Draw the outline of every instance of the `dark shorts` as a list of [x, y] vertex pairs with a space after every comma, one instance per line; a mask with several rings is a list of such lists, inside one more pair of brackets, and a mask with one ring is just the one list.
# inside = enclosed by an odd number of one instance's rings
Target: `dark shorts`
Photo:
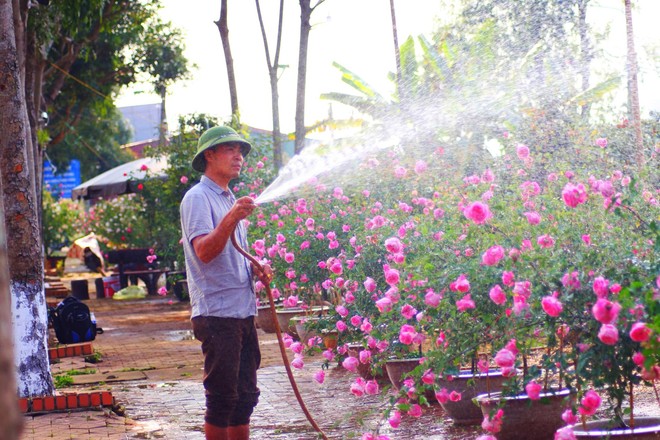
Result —
[[195, 338], [201, 342], [204, 356], [204, 377], [203, 382], [206, 392], [206, 409], [205, 422], [220, 427], [236, 426], [249, 424], [250, 417], [257, 403], [260, 392], [257, 386], [257, 372], [261, 358], [254, 317], [244, 319], [209, 317], [196, 317], [191, 320]]

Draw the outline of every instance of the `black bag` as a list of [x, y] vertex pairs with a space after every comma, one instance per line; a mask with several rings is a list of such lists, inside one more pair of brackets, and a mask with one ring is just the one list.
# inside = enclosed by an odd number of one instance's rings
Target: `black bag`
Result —
[[73, 296], [69, 296], [59, 303], [56, 308], [49, 308], [49, 318], [55, 331], [58, 341], [63, 344], [85, 342], [94, 340], [97, 334], [103, 333], [103, 329], [97, 328], [95, 317], [90, 311], [88, 306]]

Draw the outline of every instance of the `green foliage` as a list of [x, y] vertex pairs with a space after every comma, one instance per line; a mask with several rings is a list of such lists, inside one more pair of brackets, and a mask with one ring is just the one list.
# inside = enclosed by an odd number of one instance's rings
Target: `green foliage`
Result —
[[47, 187], [43, 192], [43, 234], [44, 246], [47, 255], [51, 255], [53, 252], [60, 251], [63, 247], [71, 245], [74, 240], [84, 235], [79, 228], [79, 219], [83, 212], [83, 206], [80, 204], [69, 199], [54, 197]]

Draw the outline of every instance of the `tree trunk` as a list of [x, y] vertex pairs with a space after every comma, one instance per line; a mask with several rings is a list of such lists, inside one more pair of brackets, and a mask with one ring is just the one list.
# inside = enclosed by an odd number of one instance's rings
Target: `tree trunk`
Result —
[[264, 44], [266, 58], [269, 74], [271, 89], [271, 99], [273, 126], [272, 132], [273, 150], [273, 163], [277, 172], [283, 165], [282, 148], [282, 144], [279, 115], [279, 105], [278, 82], [279, 56], [281, 43], [284, 1], [280, 0], [280, 5], [276, 46], [275, 55], [271, 64], [271, 61], [267, 38], [261, 12], [259, 0], [255, 0], [262, 37]]
[[[587, 11], [589, 0], [580, 0], [578, 3], [578, 29], [580, 38], [581, 56], [581, 64], [580, 68], [581, 74], [581, 91], [584, 92], [590, 88], [590, 64], [593, 57], [590, 43], [588, 35], [588, 27], [586, 19]], [[581, 106], [581, 116], [584, 121], [587, 121], [590, 113], [591, 104], [586, 103]]]
[[221, 8], [219, 20], [215, 22], [220, 34], [223, 48], [227, 72], [233, 121], [240, 125], [240, 116], [235, 75], [234, 66], [229, 39], [229, 31], [227, 21], [227, 17], [228, 13], [227, 8], [227, 0], [221, 0]]
[[393, 38], [396, 66], [396, 81], [398, 92], [399, 100], [403, 103], [407, 102], [406, 99], [406, 93], [403, 82], [401, 60], [399, 47], [398, 40], [398, 34], [397, 30], [395, 8], [394, 4], [394, 0], [390, 0], [390, 9], [392, 26]]
[[299, 58], [298, 63], [297, 89], [296, 102], [295, 125], [295, 145], [294, 152], [297, 154], [303, 150], [306, 133], [305, 124], [305, 106], [307, 57], [309, 38], [309, 33], [311, 29], [310, 20], [312, 9], [310, 5], [311, 0], [300, 0], [301, 19], [300, 26]]
[[[7, 440], [15, 440], [19, 438], [23, 419], [19, 412], [16, 397], [16, 390], [12, 332], [11, 306], [12, 302], [10, 294], [5, 231], [3, 202], [0, 198], [0, 245], [0, 381], [3, 385], [0, 389], [0, 431]], [[17, 60], [15, 46], [9, 43], [14, 40], [13, 23], [13, 8], [10, 0], [0, 0], [0, 74], [4, 75], [6, 71], [13, 71], [13, 77], [16, 77]], [[4, 89], [0, 94], [0, 129], [4, 130], [6, 101], [11, 100], [8, 89]], [[0, 190], [4, 187], [0, 179]], [[20, 91], [20, 87], [14, 86]]]
[[638, 69], [634, 44], [634, 38], [631, 7], [631, 0], [624, 0], [626, 20], [627, 48], [627, 56], [628, 60], [627, 64], [628, 74], [628, 96], [630, 119], [633, 127], [636, 150], [635, 154], [637, 165], [640, 166], [644, 163], [643, 139], [641, 127], [641, 119], [639, 98], [637, 74]]
[[[12, 440], [17, 440], [21, 431], [23, 416], [19, 413], [16, 398], [14, 358], [12, 348], [13, 342], [12, 338], [11, 301], [9, 286], [9, 276], [7, 268], [6, 239], [4, 228], [4, 222], [0, 222], [0, 343], [0, 381], [3, 385], [0, 389], [0, 431], [3, 439]], [[4, 26], [3, 18], [8, 1], [0, 0], [0, 23]], [[4, 211], [2, 207], [2, 201], [0, 197], [0, 214], [4, 219]]]
[[30, 127], [25, 100], [25, 91], [20, 70], [22, 55], [17, 52], [16, 41], [21, 41], [23, 36], [14, 32], [14, 24], [21, 11], [13, 10], [7, 0], [0, 0], [0, 77], [4, 78], [0, 96], [0, 131], [3, 135], [3, 144], [0, 153], [0, 168], [4, 213], [4, 219], [7, 237], [7, 256], [9, 264], [11, 303], [11, 314], [14, 332], [15, 362], [18, 374], [18, 393], [20, 397], [51, 395], [54, 390], [49, 368], [47, 344], [48, 329], [43, 277], [43, 254], [38, 219], [39, 208], [36, 203], [34, 176], [34, 163], [29, 163]]
[[160, 113], [159, 136], [159, 146], [165, 145], [168, 131], [168, 126], [166, 110], [166, 100], [167, 90], [165, 86], [160, 89], [161, 105]]

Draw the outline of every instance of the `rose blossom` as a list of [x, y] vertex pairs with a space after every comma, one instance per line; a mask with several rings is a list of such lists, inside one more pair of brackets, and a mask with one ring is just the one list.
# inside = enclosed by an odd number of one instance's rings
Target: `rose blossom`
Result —
[[482, 256], [482, 264], [489, 266], [493, 266], [497, 264], [504, 256], [504, 247], [496, 245], [489, 248]]
[[554, 440], [576, 440], [576, 437], [572, 429], [572, 428], [566, 426], [559, 429], [555, 432]]
[[540, 392], [542, 388], [542, 386], [534, 381], [533, 380], [529, 382], [528, 382], [526, 386], [525, 387], [526, 393], [531, 400], [539, 400], [540, 398]]
[[435, 392], [435, 396], [439, 403], [447, 403], [449, 400], [449, 394], [447, 389], [446, 388], [442, 388], [441, 390]]
[[506, 296], [503, 290], [502, 289], [499, 285], [495, 285], [494, 287], [490, 289], [489, 296], [490, 298], [495, 304], [500, 305], [504, 304], [506, 301]]
[[456, 302], [456, 306], [459, 311], [463, 312], [469, 309], [473, 309], [475, 308], [475, 304], [473, 300], [472, 301], [471, 296], [469, 293]]
[[633, 323], [630, 333], [630, 337], [633, 341], [638, 342], [646, 342], [650, 338], [651, 332], [651, 328], [647, 327], [646, 323], [641, 322]]
[[497, 353], [494, 359], [495, 363], [501, 368], [509, 368], [513, 366], [515, 362], [515, 354], [508, 349], [504, 348]]
[[601, 398], [594, 390], [588, 390], [582, 398], [580, 407], [578, 409], [581, 415], [589, 416], [594, 415], [601, 403]]
[[545, 296], [541, 302], [543, 310], [551, 317], [558, 317], [561, 313], [563, 309], [563, 306], [560, 300], [553, 295], [551, 296]]
[[607, 345], [615, 345], [619, 338], [618, 334], [618, 330], [615, 325], [607, 324], [603, 324], [599, 330], [598, 337], [600, 341]]
[[530, 152], [529, 147], [523, 144], [518, 144], [516, 147], [516, 153], [519, 159], [522, 160], [527, 159], [529, 156]]
[[358, 359], [352, 356], [348, 356], [342, 363], [342, 366], [347, 370], [348, 370], [352, 372], [357, 372], [357, 367], [359, 363]]
[[574, 208], [583, 203], [587, 201], [587, 194], [583, 184], [579, 184], [575, 185], [569, 182], [567, 183], [562, 191], [562, 197], [566, 205], [572, 208]]
[[464, 216], [476, 224], [482, 224], [492, 217], [492, 213], [491, 213], [487, 204], [478, 201], [472, 203], [466, 207], [463, 211]]
[[617, 320], [618, 316], [621, 309], [621, 305], [616, 302], [612, 302], [608, 300], [603, 298], [599, 298], [593, 306], [592, 311], [594, 318], [602, 324], [611, 324]]
[[575, 424], [579, 422], [579, 418], [577, 416], [570, 407], [562, 413], [562, 419], [565, 423], [570, 425]]
[[535, 212], [527, 212], [523, 213], [527, 219], [528, 223], [532, 225], [536, 225], [540, 223], [541, 219], [541, 218], [540, 214], [534, 211]]

